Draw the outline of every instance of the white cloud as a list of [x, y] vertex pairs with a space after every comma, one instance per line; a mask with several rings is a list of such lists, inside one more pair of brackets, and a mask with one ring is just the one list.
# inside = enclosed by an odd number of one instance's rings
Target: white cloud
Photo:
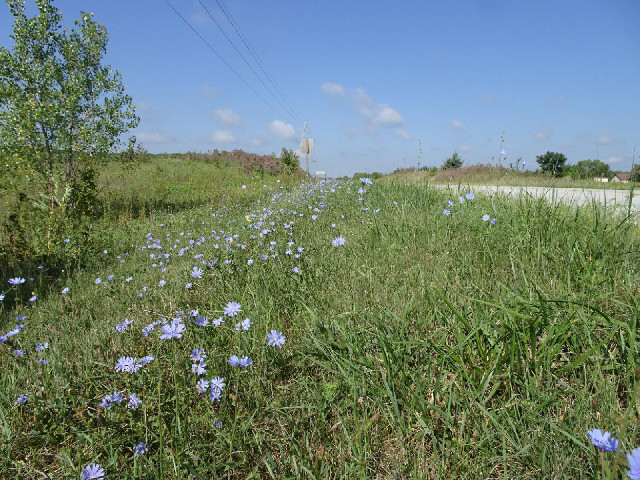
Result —
[[174, 141], [174, 137], [169, 133], [164, 132], [156, 133], [139, 132], [135, 134], [137, 140], [144, 144], [161, 144], [170, 143]]
[[295, 140], [297, 137], [294, 127], [290, 124], [284, 122], [280, 120], [274, 120], [270, 125], [269, 123], [269, 128], [274, 134], [280, 138], [287, 140]]
[[242, 125], [242, 118], [230, 109], [220, 109], [215, 111], [214, 110], [214, 114], [223, 125], [229, 127], [236, 127]]
[[321, 85], [321, 90], [325, 93], [331, 96], [343, 96], [347, 93], [345, 89], [342, 85], [336, 83], [326, 82]]
[[605, 160], [605, 162], [611, 164], [620, 163], [623, 159], [622, 157], [612, 156]]
[[390, 126], [398, 126], [404, 124], [404, 120], [400, 114], [394, 109], [388, 105], [378, 105], [377, 112], [373, 115], [372, 122], [375, 124], [389, 127]]
[[260, 136], [256, 136], [250, 140], [250, 145], [257, 148], [262, 146], [266, 144], [268, 139], [264, 139], [266, 138]]
[[553, 133], [551, 129], [546, 128], [540, 131], [533, 132], [533, 135], [536, 139], [541, 140], [545, 140], [551, 137]]
[[213, 142], [220, 143], [232, 143], [236, 141], [236, 139], [232, 132], [228, 130], [215, 130], [212, 134], [210, 138]]
[[471, 151], [471, 147], [467, 145], [462, 145], [458, 147], [458, 151], [459, 151], [462, 153], [466, 153], [470, 151]]
[[399, 128], [394, 131], [393, 135], [399, 138], [407, 140], [411, 140], [413, 137], [403, 129]]
[[219, 91], [218, 89], [207, 84], [203, 84], [200, 88], [200, 93], [201, 97], [206, 98], [210, 98], [214, 96], [218, 95]]
[[451, 125], [454, 129], [459, 130], [463, 130], [461, 131], [467, 130], [467, 126], [465, 125], [461, 122], [457, 120], [453, 120], [451, 121]]

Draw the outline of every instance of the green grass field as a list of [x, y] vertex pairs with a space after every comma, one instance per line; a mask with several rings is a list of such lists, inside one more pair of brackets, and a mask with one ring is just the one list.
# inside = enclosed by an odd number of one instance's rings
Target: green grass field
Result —
[[[268, 176], [243, 176], [225, 166], [161, 163], [117, 181], [98, 231], [105, 235], [93, 262], [66, 275], [49, 276], [46, 271], [13, 272], [24, 284], [2, 286], [0, 334], [7, 337], [0, 347], [0, 478], [79, 478], [84, 467], [97, 462], [110, 479], [263, 479], [598, 478], [624, 478], [629, 467], [623, 453], [640, 446], [639, 399], [640, 244], [637, 225], [589, 207], [575, 209], [526, 198], [463, 196], [417, 184], [333, 182], [292, 185]], [[618, 451], [599, 455], [586, 433], [594, 427], [608, 431], [621, 441]], [[284, 345], [268, 345], [272, 329], [285, 335]], [[59, 248], [79, 248], [73, 235], [68, 243], [58, 238]], [[235, 301], [242, 311], [233, 316]]]

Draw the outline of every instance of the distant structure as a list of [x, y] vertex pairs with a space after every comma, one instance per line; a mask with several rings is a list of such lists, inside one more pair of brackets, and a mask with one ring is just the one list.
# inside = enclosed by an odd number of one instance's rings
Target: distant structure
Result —
[[618, 173], [616, 174], [615, 174], [612, 180], [612, 182], [618, 182], [627, 183], [630, 181], [631, 175], [630, 173]]
[[607, 177], [594, 177], [594, 180], [598, 182], [604, 183], [608, 183], [609, 182], [609, 178]]
[[327, 175], [325, 171], [314, 171], [314, 177], [317, 178], [321, 178], [326, 179], [327, 177]]

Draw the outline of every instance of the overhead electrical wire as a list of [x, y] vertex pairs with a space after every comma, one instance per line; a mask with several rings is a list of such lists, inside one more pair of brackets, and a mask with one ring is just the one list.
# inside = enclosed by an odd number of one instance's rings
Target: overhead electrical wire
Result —
[[[294, 112], [290, 108], [283, 104], [264, 81], [262, 78], [240, 51], [218, 22], [204, 4], [202, 0], [198, 0], [200, 4], [210, 18], [215, 24], [250, 70], [252, 71], [255, 76], [262, 84], [283, 110], [288, 115], [296, 116]], [[287, 119], [291, 121], [291, 118]]]
[[[277, 111], [273, 105], [267, 101], [264, 97], [247, 82], [242, 75], [233, 68], [213, 47], [184, 17], [168, 0], [164, 0], [170, 7], [182, 20], [203, 42], [232, 72], [268, 106], [279, 116], [282, 116], [282, 113]], [[287, 114], [283, 117], [287, 118]]]
[[236, 33], [260, 68], [264, 74], [283, 100], [293, 113], [299, 123], [302, 123], [302, 119], [283, 93], [275, 80], [267, 70], [257, 53], [241, 30], [224, 4], [221, 0], [216, 0], [218, 6], [234, 29]]

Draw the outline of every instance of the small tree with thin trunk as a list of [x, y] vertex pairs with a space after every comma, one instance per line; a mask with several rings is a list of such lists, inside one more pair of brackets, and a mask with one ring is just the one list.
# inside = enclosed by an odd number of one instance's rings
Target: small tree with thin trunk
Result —
[[[61, 209], [68, 215], [82, 212], [83, 207], [95, 197], [96, 161], [104, 160], [121, 145], [120, 136], [139, 123], [130, 95], [125, 95], [120, 73], [101, 63], [106, 49], [108, 37], [105, 27], [94, 21], [91, 14], [82, 12], [73, 29], [61, 27], [62, 13], [51, 5], [51, 0], [35, 0], [39, 13], [31, 19], [25, 15], [25, 0], [6, 0], [14, 20], [12, 39], [14, 43], [11, 49], [0, 47], [0, 151], [13, 174], [18, 177], [17, 184], [31, 183], [27, 194], [37, 205], [45, 198], [48, 209]], [[41, 188], [32, 188], [34, 180]]]
[[442, 170], [453, 169], [457, 169], [463, 166], [463, 161], [457, 152], [454, 151], [453, 155], [445, 160], [445, 161], [441, 167]]

